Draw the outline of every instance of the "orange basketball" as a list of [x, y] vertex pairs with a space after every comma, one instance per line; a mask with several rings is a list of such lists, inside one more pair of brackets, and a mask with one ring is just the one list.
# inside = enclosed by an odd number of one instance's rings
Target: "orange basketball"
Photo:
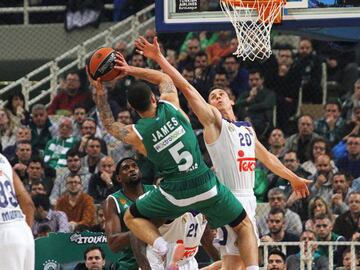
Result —
[[89, 61], [88, 65], [90, 76], [95, 80], [100, 77], [102, 81], [110, 81], [120, 75], [120, 71], [112, 68], [115, 66], [115, 58], [116, 60], [115, 51], [111, 48], [100, 48], [93, 53], [90, 58]]

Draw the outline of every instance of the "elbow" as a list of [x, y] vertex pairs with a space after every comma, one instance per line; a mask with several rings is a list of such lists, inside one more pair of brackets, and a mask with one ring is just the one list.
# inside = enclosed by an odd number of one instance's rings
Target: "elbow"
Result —
[[119, 246], [115, 244], [117, 243], [113, 240], [115, 239], [108, 238], [108, 245], [111, 251], [115, 253], [119, 251], [121, 248], [117, 247]]

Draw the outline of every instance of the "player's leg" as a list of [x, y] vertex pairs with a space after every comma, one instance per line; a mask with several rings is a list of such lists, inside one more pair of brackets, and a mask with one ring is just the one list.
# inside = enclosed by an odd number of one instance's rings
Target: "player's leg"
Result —
[[230, 268], [224, 268], [222, 265], [222, 261], [217, 261], [208, 266], [201, 268], [201, 270], [215, 270], [228, 269]]
[[244, 270], [246, 269], [246, 268], [244, 263], [239, 255], [226, 255], [222, 257], [223, 265], [223, 269]]

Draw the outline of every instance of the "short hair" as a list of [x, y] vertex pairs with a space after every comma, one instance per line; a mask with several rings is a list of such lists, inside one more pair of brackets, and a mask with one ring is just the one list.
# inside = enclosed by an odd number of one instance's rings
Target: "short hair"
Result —
[[254, 68], [250, 70], [249, 71], [249, 75], [252, 74], [258, 73], [261, 79], [265, 78], [264, 77], [263, 72], [259, 69]]
[[328, 219], [332, 222], [333, 222], [332, 217], [325, 213], [322, 213], [314, 217], [314, 221], [319, 220]]
[[119, 175], [119, 171], [123, 162], [126, 160], [133, 160], [136, 164], [136, 160], [132, 157], [126, 157], [124, 158], [123, 158], [117, 163], [115, 173], [117, 175]]
[[285, 263], [286, 259], [286, 256], [280, 249], [276, 248], [272, 248], [272, 250], [271, 248], [268, 255], [268, 259], [269, 259], [271, 255], [276, 255], [280, 256], [284, 263]]
[[268, 198], [275, 194], [281, 194], [285, 200], [286, 197], [284, 191], [280, 188], [276, 187], [271, 189], [270, 189], [268, 193]]
[[48, 211], [50, 208], [51, 204], [48, 196], [44, 194], [37, 194], [33, 196], [32, 199], [35, 207], [37, 208], [41, 206], [45, 211]]
[[40, 110], [42, 110], [46, 111], [46, 106], [42, 104], [36, 104], [32, 107], [31, 112], [32, 112]]
[[206, 56], [204, 57], [208, 58], [208, 55], [203, 51], [198, 52], [195, 56], [195, 59], [197, 57], [201, 57]]
[[76, 156], [81, 157], [81, 155], [79, 151], [76, 149], [73, 148], [69, 149], [66, 153], [66, 159], [70, 157], [74, 157]]
[[86, 249], [84, 253], [84, 260], [86, 260], [87, 256], [88, 253], [93, 250], [99, 250], [101, 254], [103, 261], [105, 258], [105, 253], [101, 247], [99, 246], [94, 246], [96, 245], [92, 246], [91, 246]]
[[146, 83], [142, 82], [135, 82], [130, 88], [127, 93], [128, 99], [129, 104], [137, 111], [140, 112], [144, 112], [149, 108], [151, 103], [150, 98], [153, 93], [152, 92], [150, 88]]
[[84, 109], [86, 114], [87, 111], [84, 105], [80, 104], [76, 104], [73, 109], [73, 113], [76, 111], [74, 110], [80, 109], [78, 108], [83, 109]]
[[19, 146], [22, 144], [27, 144], [31, 146], [32, 146], [30, 141], [26, 140], [21, 140], [17, 142], [16, 143], [16, 150], [18, 150]]
[[332, 99], [327, 100], [324, 106], [325, 109], [326, 107], [326, 106], [330, 104], [332, 105], [336, 105], [339, 111], [341, 112], [342, 109], [341, 104], [337, 99], [332, 98]]
[[29, 165], [31, 163], [40, 163], [41, 167], [44, 168], [45, 166], [44, 162], [42, 158], [38, 156], [32, 156], [29, 161]]
[[283, 216], [284, 218], [285, 216], [285, 211], [283, 209], [279, 208], [274, 208], [270, 209], [268, 216], [273, 215], [280, 214], [280, 212]]

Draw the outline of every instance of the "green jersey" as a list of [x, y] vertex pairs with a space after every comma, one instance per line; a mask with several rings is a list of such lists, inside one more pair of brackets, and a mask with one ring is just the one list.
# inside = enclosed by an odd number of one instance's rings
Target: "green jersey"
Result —
[[[130, 207], [134, 202], [125, 195], [122, 190], [120, 190], [110, 195], [114, 200], [116, 204], [117, 210], [121, 224], [121, 232], [125, 232], [129, 231], [124, 222], [124, 216], [126, 209]], [[138, 265], [132, 252], [131, 247], [127, 247], [123, 249], [119, 252], [119, 255], [118, 262], [119, 266], [118, 269], [137, 270], [139, 269]], [[143, 185], [144, 194], [145, 193], [155, 188], [155, 186], [151, 185]]]
[[157, 168], [160, 175], [167, 179], [180, 179], [185, 180], [194, 178], [206, 172], [208, 168], [204, 162], [201, 153], [196, 136], [188, 119], [172, 104], [166, 101], [159, 101], [157, 109], [157, 115], [153, 118], [141, 118], [133, 127], [145, 146], [147, 153], [147, 157]]

